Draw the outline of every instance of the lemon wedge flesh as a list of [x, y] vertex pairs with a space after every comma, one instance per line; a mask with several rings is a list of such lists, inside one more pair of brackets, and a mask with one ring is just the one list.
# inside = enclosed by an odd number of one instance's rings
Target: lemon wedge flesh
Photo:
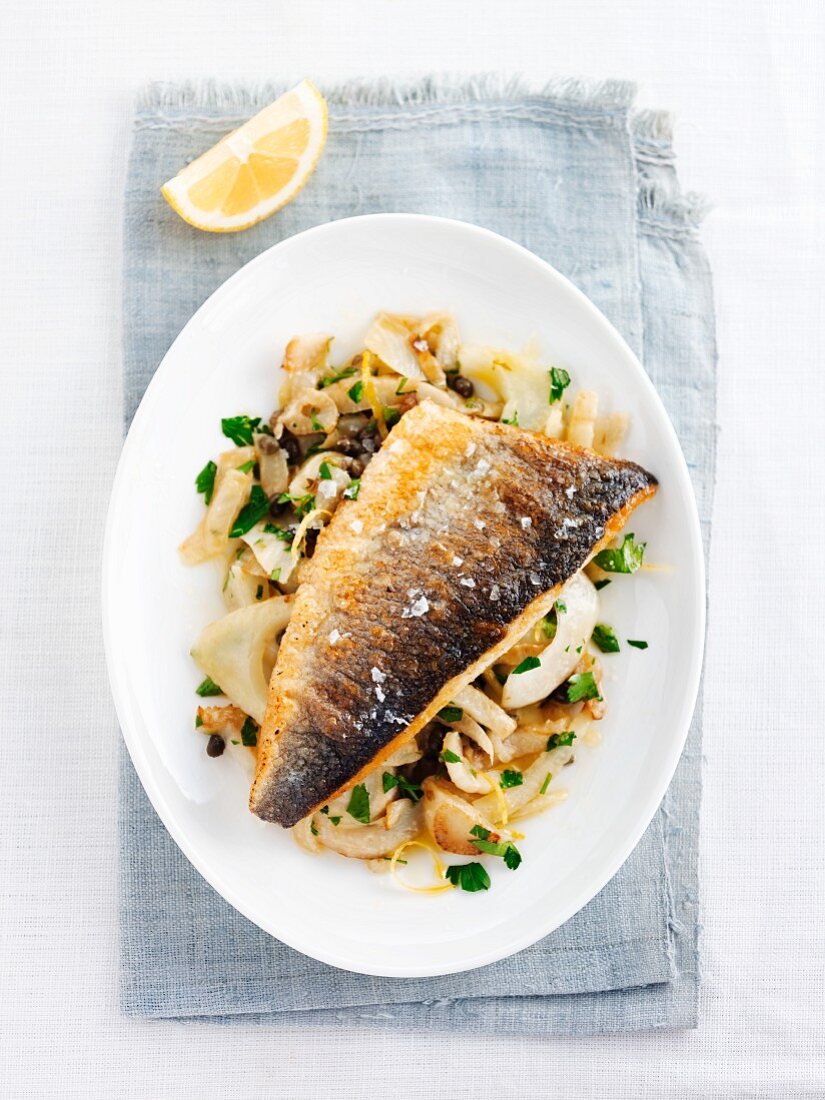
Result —
[[233, 232], [252, 226], [284, 206], [296, 196], [313, 172], [326, 142], [328, 121], [326, 101], [309, 81], [302, 81], [187, 166], [161, 188], [162, 194], [176, 212], [189, 224], [209, 232]]

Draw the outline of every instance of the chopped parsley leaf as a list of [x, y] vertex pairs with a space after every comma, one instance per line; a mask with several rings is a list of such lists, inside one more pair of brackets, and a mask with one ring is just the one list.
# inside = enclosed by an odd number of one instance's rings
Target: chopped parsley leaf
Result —
[[271, 581], [276, 582], [280, 581], [281, 567], [278, 567], [270, 572], [270, 577]]
[[552, 773], [548, 772], [539, 790], [539, 794], [542, 795], [546, 793], [547, 789], [552, 778]]
[[256, 591], [256, 600], [260, 600], [262, 598], [264, 590], [263, 585], [258, 585]]
[[561, 599], [557, 599], [554, 604], [554, 608], [557, 613], [567, 613], [567, 606], [565, 602]]
[[195, 729], [199, 728], [203, 725], [203, 721], [200, 715], [196, 713], [195, 722]]
[[310, 512], [315, 506], [315, 496], [311, 494], [307, 494], [301, 497], [293, 497], [285, 492], [280, 494], [276, 501], [279, 503], [290, 503], [294, 506], [297, 516], [301, 518]]
[[340, 823], [342, 819], [340, 815], [332, 815], [329, 819], [332, 825], [337, 827]]
[[349, 397], [355, 404], [359, 404], [362, 400], [364, 387], [363, 381], [359, 380], [353, 386], [348, 389], [347, 393]]
[[554, 404], [560, 400], [566, 388], [570, 385], [571, 379], [569, 374], [566, 370], [554, 367], [548, 372], [550, 379], [550, 386], [549, 403]]
[[350, 484], [344, 491], [343, 496], [347, 499], [357, 500], [360, 491], [361, 483], [360, 477], [357, 479], [353, 479]]
[[401, 416], [400, 410], [396, 407], [393, 406], [383, 407], [384, 420], [387, 428], [390, 429], [397, 423]]
[[244, 746], [252, 747], [257, 745], [257, 739], [258, 725], [251, 717], [247, 716], [241, 729], [241, 741]]
[[216, 463], [210, 460], [203, 468], [196, 477], [195, 482], [197, 492], [203, 494], [205, 504], [208, 505], [211, 501], [213, 493], [217, 467]]
[[325, 433], [325, 430], [318, 419], [317, 412], [319, 410], [312, 410], [310, 416], [310, 420], [313, 431]]
[[332, 480], [332, 475], [329, 466], [327, 462], [323, 462], [320, 466], [319, 471], [319, 475], [321, 480]]
[[612, 627], [606, 624], [597, 624], [594, 628], [591, 636], [592, 640], [603, 653], [612, 653], [620, 651], [620, 644]]
[[513, 769], [506, 769], [501, 773], [500, 780], [500, 785], [502, 789], [507, 789], [523, 785], [523, 775], [519, 770]]
[[460, 763], [461, 757], [454, 752], [448, 749], [443, 749], [439, 756], [440, 760], [446, 763]]
[[403, 387], [405, 383], [408, 379], [406, 377], [402, 377], [400, 382], [395, 392], [399, 396], [411, 391], [405, 391]]
[[551, 735], [548, 739], [545, 751], [550, 751], [561, 746], [571, 746], [577, 735], [574, 731], [570, 730]]
[[611, 584], [611, 579], [607, 578], [603, 578], [605, 579], [598, 580], [594, 582], [594, 588], [598, 591]]
[[511, 675], [518, 675], [536, 668], [540, 667], [540, 661], [538, 657], [530, 655], [524, 658], [513, 670]]
[[369, 794], [364, 784], [358, 784], [353, 788], [347, 808], [347, 813], [356, 820], [364, 824], [368, 824], [370, 820], [370, 803]]
[[318, 835], [318, 831], [317, 826], [312, 821], [310, 827], [312, 835], [317, 837]]
[[592, 699], [600, 700], [602, 699], [591, 671], [573, 675], [568, 679], [567, 698], [569, 702]]
[[472, 862], [465, 864], [448, 866], [445, 871], [445, 876], [452, 885], [467, 892], [476, 892], [490, 889], [491, 882], [488, 873], [480, 863]]
[[518, 410], [516, 409], [511, 417], [502, 417], [500, 422], [504, 424], [515, 426], [519, 426], [519, 421]]
[[581, 654], [583, 647], [583, 645], [578, 645], [580, 646], [576, 647], [576, 652], [577, 654]]
[[269, 499], [259, 484], [252, 485], [249, 502], [241, 509], [229, 534], [229, 538], [238, 538], [245, 534], [261, 520], [267, 513], [269, 509]]
[[394, 774], [389, 772], [383, 772], [382, 785], [385, 793], [397, 787], [399, 791], [402, 795], [408, 795], [413, 802], [419, 801], [422, 796], [422, 789], [420, 785], [411, 782], [403, 776]]
[[341, 380], [352, 376], [357, 373], [357, 368], [350, 366], [320, 380], [320, 388], [323, 389]]
[[641, 650], [644, 650], [648, 648], [648, 642], [643, 640], [633, 639], [628, 639], [628, 645]]
[[221, 428], [224, 435], [230, 439], [238, 446], [248, 446], [253, 444], [253, 430], [258, 430], [261, 421], [260, 417], [251, 418], [246, 414], [228, 418], [221, 419]]
[[464, 714], [464, 709], [453, 704], [442, 707], [437, 716], [443, 721], [448, 723], [457, 722], [463, 718]]
[[294, 537], [294, 532], [288, 529], [282, 528], [275, 524], [271, 523], [266, 523], [263, 528], [264, 533], [270, 534], [274, 535], [282, 541], [291, 544]]
[[646, 544], [642, 543], [636, 544], [633, 532], [624, 537], [622, 544], [616, 548], [601, 550], [593, 559], [594, 563], [606, 572], [629, 574], [634, 572], [642, 566]]
[[329, 815], [329, 806], [325, 806], [321, 808], [320, 812], [325, 815]]
[[254, 467], [255, 463], [255, 459], [251, 459], [237, 467], [238, 470], [244, 473], [250, 472]]
[[[502, 857], [509, 870], [516, 870], [520, 865], [522, 861], [521, 855], [512, 841], [498, 839], [498, 834], [492, 833], [482, 826], [476, 825], [470, 830], [471, 844], [483, 853]], [[490, 840], [491, 836], [496, 837], [496, 840]]]
[[223, 694], [222, 690], [208, 675], [195, 690], [197, 695], [201, 697], [209, 697]]

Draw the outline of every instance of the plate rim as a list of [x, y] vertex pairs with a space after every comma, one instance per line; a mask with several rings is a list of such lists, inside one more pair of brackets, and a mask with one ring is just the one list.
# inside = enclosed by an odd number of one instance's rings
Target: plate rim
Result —
[[[104, 650], [111, 693], [123, 740], [147, 797], [177, 846], [202, 877], [226, 901], [267, 934], [310, 958], [346, 971], [374, 976], [421, 978], [463, 973], [509, 957], [544, 938], [588, 904], [618, 872], [637, 846], [661, 804], [679, 763], [696, 706], [702, 671], [706, 636], [707, 586], [704, 546], [695, 495], [684, 453], [665, 405], [637, 356], [611, 322], [581, 290], [550, 263], [511, 239], [468, 221], [420, 213], [381, 212], [331, 220], [291, 235], [263, 250], [223, 281], [197, 308], [164, 353], [135, 411], [119, 456], [108, 503], [102, 550], [101, 603]], [[200, 855], [159, 786], [155, 785], [140, 730], [135, 728], [129, 694], [128, 674], [119, 658], [114, 606], [116, 533], [121, 490], [132, 455], [151, 420], [151, 412], [164, 378], [173, 368], [170, 362], [174, 349], [213, 299], [276, 251], [312, 237], [324, 235], [344, 223], [374, 224], [389, 221], [447, 227], [489, 240], [494, 246], [508, 248], [574, 297], [597, 326], [611, 339], [624, 361], [660, 409], [688, 506], [686, 518], [699, 598], [696, 637], [685, 678], [678, 718], [679, 736], [673, 737], [657, 784], [651, 786], [625, 838], [599, 872], [588, 875], [587, 882], [551, 920], [498, 948], [492, 948], [456, 965], [350, 965], [321, 944], [300, 942], [266, 925]]]

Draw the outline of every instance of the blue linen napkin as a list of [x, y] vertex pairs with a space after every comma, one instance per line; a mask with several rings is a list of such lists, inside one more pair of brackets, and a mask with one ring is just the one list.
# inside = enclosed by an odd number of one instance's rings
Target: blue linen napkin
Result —
[[[715, 342], [710, 272], [696, 234], [703, 204], [680, 193], [674, 171], [669, 115], [632, 111], [633, 85], [622, 82], [555, 81], [535, 92], [518, 82], [480, 77], [459, 82], [432, 78], [411, 85], [359, 84], [325, 90], [330, 104], [329, 141], [314, 177], [295, 201], [278, 215], [241, 234], [207, 235], [185, 225], [162, 200], [158, 187], [183, 165], [282, 91], [284, 86], [152, 85], [138, 99], [126, 190], [124, 262], [124, 413], [127, 427], [157, 364], [190, 315], [235, 270], [270, 245], [310, 226], [346, 216], [377, 211], [425, 212], [478, 223], [522, 243], [562, 271], [603, 310], [640, 356], [673, 418], [692, 473], [707, 549], [715, 457]], [[701, 697], [682, 760], [657, 816], [622, 869], [591, 903], [546, 939], [515, 956], [479, 970], [440, 978], [388, 979], [351, 974], [311, 960], [269, 937], [222, 900], [185, 859], [158, 820], [122, 746], [120, 780], [122, 1002], [125, 1013], [139, 1017], [267, 1018], [283, 1026], [374, 1026], [562, 1035], [696, 1025], [699, 993], [697, 839], [700, 792]]]

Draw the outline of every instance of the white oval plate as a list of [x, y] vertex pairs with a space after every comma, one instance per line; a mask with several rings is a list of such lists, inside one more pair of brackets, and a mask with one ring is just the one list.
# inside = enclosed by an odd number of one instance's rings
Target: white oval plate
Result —
[[[627, 858], [657, 809], [679, 759], [696, 698], [704, 635], [704, 573], [699, 525], [687, 468], [665, 410], [636, 357], [600, 312], [555, 269], [509, 240], [468, 224], [417, 215], [373, 215], [334, 222], [302, 233], [268, 250], [235, 274], [200, 308], [173, 344], [151, 382], [126, 440], [113, 488], [104, 549], [103, 609], [108, 666], [118, 716], [137, 772], [160, 817], [187, 857], [222, 896], [267, 932], [309, 956], [352, 971], [389, 976], [437, 975], [479, 967], [515, 952], [548, 934], [593, 898]], [[188, 652], [203, 625], [225, 613], [213, 567], [184, 568], [175, 550], [203, 513], [192, 480], [205, 461], [226, 447], [219, 419], [242, 412], [268, 415], [276, 403], [281, 352], [293, 334], [318, 331], [334, 333], [333, 362], [352, 354], [377, 309], [417, 314], [444, 308], [455, 311], [464, 340], [518, 348], [535, 337], [548, 363], [569, 369], [576, 387], [596, 389], [605, 409], [629, 411], [633, 423], [622, 452], [654, 472], [662, 482], [659, 494], [633, 517], [631, 528], [648, 543], [648, 559], [670, 568], [618, 579], [603, 592], [602, 616], [623, 638], [645, 638], [648, 650], [629, 649], [605, 658], [607, 711], [600, 746], [582, 746], [564, 778], [568, 801], [524, 823], [523, 864], [516, 874], [490, 858], [491, 890], [482, 894], [416, 895], [332, 852], [313, 857], [297, 847], [288, 833], [258, 820], [247, 809], [248, 779], [235, 758], [207, 759], [203, 737], [192, 729], [200, 674]]]

